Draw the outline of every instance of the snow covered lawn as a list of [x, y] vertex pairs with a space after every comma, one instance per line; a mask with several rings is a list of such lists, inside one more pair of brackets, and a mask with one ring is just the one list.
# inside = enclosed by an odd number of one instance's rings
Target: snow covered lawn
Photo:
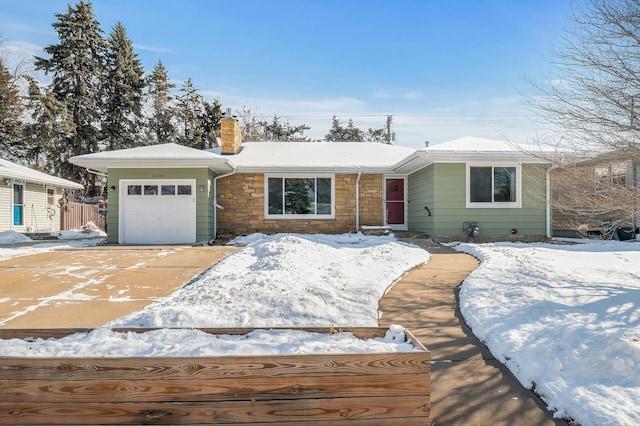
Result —
[[196, 282], [177, 291], [173, 295], [131, 315], [123, 317], [108, 325], [114, 327], [338, 327], [378, 326], [378, 302], [390, 286], [409, 269], [428, 260], [429, 254], [418, 247], [396, 241], [393, 236], [367, 237], [360, 234], [320, 235], [281, 234], [270, 236], [255, 234], [235, 242], [248, 245], [217, 264]]
[[497, 243], [480, 245], [462, 244], [456, 249], [475, 255], [481, 262], [480, 267], [466, 279], [460, 293], [461, 312], [477, 337], [484, 341], [496, 358], [505, 363], [525, 387], [533, 388], [559, 417], [571, 418], [581, 425], [640, 425], [640, 242], [592, 242], [574, 245]]

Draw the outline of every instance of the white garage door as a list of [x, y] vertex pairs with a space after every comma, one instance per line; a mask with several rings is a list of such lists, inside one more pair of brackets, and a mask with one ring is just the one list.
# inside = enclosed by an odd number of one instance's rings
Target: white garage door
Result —
[[120, 180], [120, 211], [119, 242], [129, 244], [159, 244], [194, 243], [196, 238], [196, 203], [195, 180]]

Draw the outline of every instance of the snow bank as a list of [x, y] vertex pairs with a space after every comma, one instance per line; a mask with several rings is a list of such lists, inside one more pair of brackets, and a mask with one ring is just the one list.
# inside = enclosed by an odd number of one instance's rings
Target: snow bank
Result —
[[28, 242], [32, 241], [32, 239], [22, 234], [18, 233], [14, 231], [9, 230], [0, 232], [0, 244], [11, 244], [15, 243]]
[[82, 227], [71, 230], [64, 230], [59, 233], [58, 239], [65, 240], [77, 239], [94, 238], [105, 237], [108, 235], [94, 224], [96, 223], [90, 221]]
[[274, 236], [254, 235], [234, 243], [251, 241], [246, 247], [221, 261], [194, 283], [179, 290], [172, 295], [138, 312], [112, 322], [109, 326], [160, 327], [281, 327], [378, 326], [378, 302], [390, 285], [409, 269], [428, 260], [429, 253], [415, 246], [398, 242], [392, 237], [371, 237], [360, 234], [331, 236], [323, 235], [278, 234]]
[[493, 354], [510, 368], [524, 386], [534, 389], [559, 417], [568, 417], [583, 425], [625, 425], [640, 424], [640, 336], [640, 243], [594, 242], [587, 244], [571, 245], [502, 243], [481, 245], [461, 244], [456, 249], [472, 254], [481, 260], [481, 266], [465, 280], [460, 293], [460, 306], [464, 317], [476, 336], [486, 343]]

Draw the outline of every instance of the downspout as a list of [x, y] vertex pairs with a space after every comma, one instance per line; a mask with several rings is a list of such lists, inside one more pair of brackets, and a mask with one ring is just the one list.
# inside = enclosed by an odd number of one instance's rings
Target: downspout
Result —
[[356, 222], [356, 233], [359, 232], [360, 228], [359, 207], [359, 187], [362, 170], [360, 169], [357, 176], [356, 183], [356, 218], [355, 216]]
[[233, 175], [237, 172], [237, 168], [232, 165], [232, 172], [214, 177], [213, 186], [213, 197], [214, 217], [213, 232], [213, 236], [209, 243], [216, 239], [217, 235], [217, 226], [218, 216], [217, 211], [218, 207], [217, 198], [217, 183], [219, 179]]
[[549, 167], [546, 171], [545, 193], [546, 203], [545, 215], [546, 217], [546, 238], [552, 238], [551, 225], [551, 181], [550, 172], [553, 167]]

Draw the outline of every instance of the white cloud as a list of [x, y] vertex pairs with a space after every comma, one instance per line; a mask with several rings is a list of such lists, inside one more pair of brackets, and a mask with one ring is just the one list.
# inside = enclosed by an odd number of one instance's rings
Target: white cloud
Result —
[[138, 50], [148, 51], [152, 52], [163, 53], [173, 53], [175, 52], [171, 49], [164, 48], [162, 47], [158, 47], [140, 44], [134, 44], [134, 48]]

